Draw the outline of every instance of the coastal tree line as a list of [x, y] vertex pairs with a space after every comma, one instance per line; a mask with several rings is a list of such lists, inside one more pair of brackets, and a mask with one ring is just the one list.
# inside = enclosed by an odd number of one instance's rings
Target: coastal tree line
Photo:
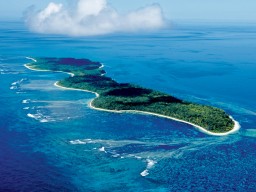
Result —
[[87, 90], [98, 93], [101, 95], [92, 102], [94, 107], [112, 110], [136, 110], [154, 113], [172, 117], [193, 123], [213, 132], [226, 132], [232, 129], [234, 125], [234, 123], [230, 117], [223, 110], [214, 107], [187, 102], [161, 92], [150, 89], [143, 88], [136, 85], [125, 83], [118, 83], [109, 77], [104, 76], [105, 71], [100, 68], [101, 64], [97, 62], [93, 62], [89, 60], [64, 59], [50, 58], [37, 58], [38, 62], [31, 64], [32, 68], [67, 72], [75, 74], [75, 76], [66, 78], [66, 79], [59, 81], [59, 85], [66, 87]]

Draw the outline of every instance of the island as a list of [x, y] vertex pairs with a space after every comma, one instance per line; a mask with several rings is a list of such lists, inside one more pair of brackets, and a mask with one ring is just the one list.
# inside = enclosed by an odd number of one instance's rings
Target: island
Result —
[[114, 112], [128, 112], [143, 113], [163, 117], [190, 124], [204, 132], [213, 135], [226, 135], [234, 132], [239, 129], [239, 123], [236, 121], [223, 110], [215, 107], [188, 102], [156, 90], [146, 88], [136, 85], [128, 83], [119, 83], [109, 77], [105, 76], [106, 72], [103, 68], [104, 66], [99, 62], [95, 62], [88, 59], [62, 58], [35, 58], [27, 57], [34, 61], [25, 65], [29, 69], [34, 70], [64, 72], [70, 74], [70, 76], [62, 80], [58, 81], [55, 85], [64, 88], [81, 90], [95, 93], [97, 97], [90, 102], [90, 106], [95, 109]]

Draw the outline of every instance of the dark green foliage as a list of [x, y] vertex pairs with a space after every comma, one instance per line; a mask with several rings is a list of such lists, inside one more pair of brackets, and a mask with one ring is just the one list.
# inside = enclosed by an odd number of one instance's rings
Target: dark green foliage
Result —
[[149, 94], [153, 91], [147, 89], [131, 87], [128, 87], [124, 88], [120, 88], [112, 90], [108, 92], [107, 91], [107, 95], [111, 96], [122, 97], [138, 97], [144, 95]]
[[93, 62], [89, 60], [85, 59], [63, 58], [65, 59], [51, 58], [38, 58], [36, 63], [30, 64], [29, 66], [36, 69], [40, 69], [56, 71], [70, 72], [75, 74], [75, 77], [70, 77], [60, 81], [59, 85], [66, 87], [81, 89], [96, 92], [101, 95], [93, 101], [93, 106], [100, 108], [112, 110], [136, 110], [155, 113], [176, 118], [196, 124], [210, 131], [219, 133], [228, 131], [232, 129], [234, 125], [234, 123], [224, 111], [215, 107], [207, 106], [186, 102], [172, 96], [160, 92], [130, 84], [121, 84], [108, 77], [103, 76], [106, 72], [100, 68], [101, 64], [97, 62]]

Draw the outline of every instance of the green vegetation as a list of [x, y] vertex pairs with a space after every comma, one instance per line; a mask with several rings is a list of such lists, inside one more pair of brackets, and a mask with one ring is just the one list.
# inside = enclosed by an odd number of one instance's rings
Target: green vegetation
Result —
[[201, 105], [184, 101], [166, 94], [150, 89], [143, 88], [139, 86], [130, 84], [121, 84], [108, 77], [102, 76], [106, 73], [101, 68], [101, 64], [98, 62], [93, 62], [86, 59], [60, 58], [36, 58], [37, 62], [29, 64], [28, 66], [35, 69], [69, 72], [74, 74], [74, 77], [69, 77], [63, 80], [59, 81], [59, 85], [66, 87], [87, 90], [98, 93], [100, 96], [93, 100], [93, 106], [104, 109], [115, 110], [136, 110], [155, 113], [162, 115], [168, 116], [193, 123], [202, 127], [212, 132], [220, 133], [224, 133], [233, 129], [234, 123], [224, 111], [214, 107]]

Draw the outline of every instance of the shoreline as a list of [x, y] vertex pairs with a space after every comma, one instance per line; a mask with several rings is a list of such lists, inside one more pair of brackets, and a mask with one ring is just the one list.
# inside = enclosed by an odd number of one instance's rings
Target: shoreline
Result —
[[[73, 76], [74, 78], [75, 74], [67, 72], [59, 71], [44, 70], [40, 69], [35, 69], [31, 67], [30, 67], [27, 65], [31, 63], [26, 63], [28, 64], [24, 64], [24, 68], [25, 67], [28, 69], [35, 71], [50, 72], [56, 72], [69, 74], [72, 78]], [[31, 61], [37, 62], [37, 60], [33, 58], [29, 57], [26, 57], [26, 59], [33, 60]]]
[[[202, 127], [193, 123], [183, 120], [172, 117], [150, 112], [135, 110], [112, 110], [94, 107], [92, 104], [95, 98], [93, 98], [88, 104], [88, 105], [91, 109], [108, 112], [117, 113], [124, 113], [143, 114], [150, 115], [168, 119], [184, 123], [190, 125], [194, 127], [201, 132], [209, 135], [216, 136], [226, 136], [230, 134], [232, 134], [238, 131], [240, 128], [241, 127], [238, 121], [234, 120], [232, 116], [229, 116], [234, 123], [234, 125], [233, 129], [227, 132], [223, 133], [217, 133], [209, 131]], [[68, 90], [72, 90], [81, 91], [92, 93], [96, 95], [96, 99], [97, 98], [100, 96], [98, 93], [92, 91], [81, 89], [75, 88], [71, 88], [65, 87], [58, 85], [59, 80], [53, 84], [56, 86], [56, 87]], [[75, 74], [61, 71], [59, 71], [43, 70], [31, 68], [26, 63], [24, 66], [28, 69], [30, 70], [37, 71], [59, 72], [64, 73], [71, 75], [71, 77], [75, 76], [73, 75]], [[35, 62], [37, 62], [37, 60], [33, 58], [29, 57], [25, 57]], [[101, 69], [104, 65], [100, 67]]]
[[[99, 108], [93, 106], [92, 103], [95, 98], [94, 99], [90, 99], [92, 100], [88, 103], [88, 106], [92, 109], [100, 111], [110, 112], [115, 113], [129, 113], [147, 115], [155, 116], [172, 120], [176, 121], [190, 125], [194, 127], [201, 132], [209, 135], [216, 136], [225, 136], [236, 132], [240, 129], [240, 125], [239, 122], [235, 121], [232, 116], [229, 116], [235, 124], [232, 130], [229, 131], [224, 133], [217, 133], [209, 131], [202, 127], [193, 123], [183, 120], [172, 117], [159, 114], [150, 112], [135, 110], [114, 110]], [[98, 93], [87, 90], [75, 88], [72, 88], [64, 87], [60, 85], [58, 85], [58, 81], [54, 83], [54, 87], [55, 86], [62, 89], [69, 90], [82, 91], [92, 93], [96, 95], [96, 97], [97, 99], [100, 95]]]

